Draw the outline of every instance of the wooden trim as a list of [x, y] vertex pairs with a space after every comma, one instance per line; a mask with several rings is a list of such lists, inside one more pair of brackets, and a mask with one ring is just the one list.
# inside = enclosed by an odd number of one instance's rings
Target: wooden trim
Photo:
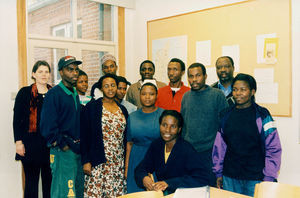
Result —
[[19, 86], [20, 88], [26, 85], [27, 85], [27, 49], [26, 30], [26, 0], [17, 0], [17, 29], [18, 49], [18, 60]]
[[119, 66], [119, 75], [124, 76], [125, 76], [125, 9], [122, 7], [118, 7], [118, 52]]
[[[18, 64], [19, 88], [23, 87], [23, 86], [27, 85], [27, 52], [26, 31], [26, 0], [17, 0], [17, 28], [18, 49]], [[25, 183], [25, 177], [23, 165], [22, 166], [22, 185], [23, 191], [24, 193]]]
[[289, 40], [290, 44], [290, 48], [291, 50], [290, 57], [289, 62], [290, 60], [291, 71], [289, 75], [290, 75], [290, 80], [291, 84], [290, 91], [291, 89], [290, 94], [290, 103], [289, 107], [290, 111], [289, 115], [285, 116], [280, 116], [283, 117], [292, 117], [293, 115], [293, 107], [292, 109], [293, 103], [293, 74], [292, 76], [293, 70], [293, 65], [292, 61], [293, 55], [292, 51], [293, 47], [292, 36], [292, 0], [289, 0], [289, 4], [290, 16], [289, 20], [290, 28], [290, 42]]

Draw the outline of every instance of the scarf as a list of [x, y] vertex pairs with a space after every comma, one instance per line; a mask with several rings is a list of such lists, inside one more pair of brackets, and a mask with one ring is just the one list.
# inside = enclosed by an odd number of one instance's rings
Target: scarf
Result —
[[[29, 123], [29, 133], [36, 132], [37, 130], [37, 105], [38, 105], [40, 101], [38, 97], [38, 91], [36, 83], [34, 83], [33, 85], [32, 83], [31, 93], [30, 102], [30, 106]], [[48, 91], [51, 87], [52, 88], [51, 86], [47, 84]]]

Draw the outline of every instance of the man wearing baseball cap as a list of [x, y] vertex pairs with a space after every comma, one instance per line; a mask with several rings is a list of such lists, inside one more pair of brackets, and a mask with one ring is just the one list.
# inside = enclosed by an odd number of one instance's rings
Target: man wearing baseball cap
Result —
[[[113, 55], [109, 54], [104, 54], [106, 55], [102, 56], [101, 61], [100, 59], [101, 63], [102, 71], [103, 75], [107, 74], [108, 73], [116, 75], [116, 74], [118, 67], [116, 63], [116, 59]], [[90, 96], [94, 99], [99, 99], [97, 98], [103, 97], [103, 95], [99, 88], [99, 82], [96, 82], [92, 87]]]
[[62, 79], [60, 83], [47, 92], [42, 109], [40, 123], [40, 129], [42, 134], [45, 138], [50, 149], [50, 164], [52, 172], [51, 197], [83, 197], [84, 179], [80, 156], [80, 104], [78, 95], [76, 90], [74, 87], [77, 81], [79, 69], [78, 67], [82, 62], [77, 60], [72, 56], [65, 56], [60, 59], [58, 63], [58, 69]]

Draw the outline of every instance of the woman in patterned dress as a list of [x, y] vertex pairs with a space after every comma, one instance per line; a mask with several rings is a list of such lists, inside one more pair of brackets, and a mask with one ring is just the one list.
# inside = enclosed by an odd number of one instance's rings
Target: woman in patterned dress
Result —
[[126, 193], [126, 184], [124, 176], [124, 162], [126, 150], [126, 127], [128, 114], [126, 108], [114, 100], [117, 89], [117, 80], [115, 75], [107, 74], [99, 79], [99, 87], [103, 93], [103, 97], [88, 103], [83, 111], [81, 125], [81, 150], [83, 169], [86, 175], [85, 177], [84, 194], [85, 197], [114, 197], [122, 195]]

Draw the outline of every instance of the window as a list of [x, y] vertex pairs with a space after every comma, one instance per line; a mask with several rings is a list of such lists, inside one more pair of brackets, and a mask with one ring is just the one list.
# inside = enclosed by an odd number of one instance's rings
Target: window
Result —
[[35, 61], [41, 59], [48, 61], [52, 68], [52, 75], [50, 84], [55, 85], [60, 81], [60, 76], [57, 67], [58, 60], [63, 56], [68, 54], [74, 56], [78, 59], [84, 61], [80, 67], [88, 74], [90, 88], [93, 83], [97, 81], [101, 75], [100, 60], [103, 54], [108, 53], [116, 55], [118, 45], [117, 26], [118, 25], [117, 18], [117, 7], [106, 4], [102, 4], [92, 0], [27, 0], [27, 18], [28, 40], [28, 76], [31, 76], [31, 69]]

